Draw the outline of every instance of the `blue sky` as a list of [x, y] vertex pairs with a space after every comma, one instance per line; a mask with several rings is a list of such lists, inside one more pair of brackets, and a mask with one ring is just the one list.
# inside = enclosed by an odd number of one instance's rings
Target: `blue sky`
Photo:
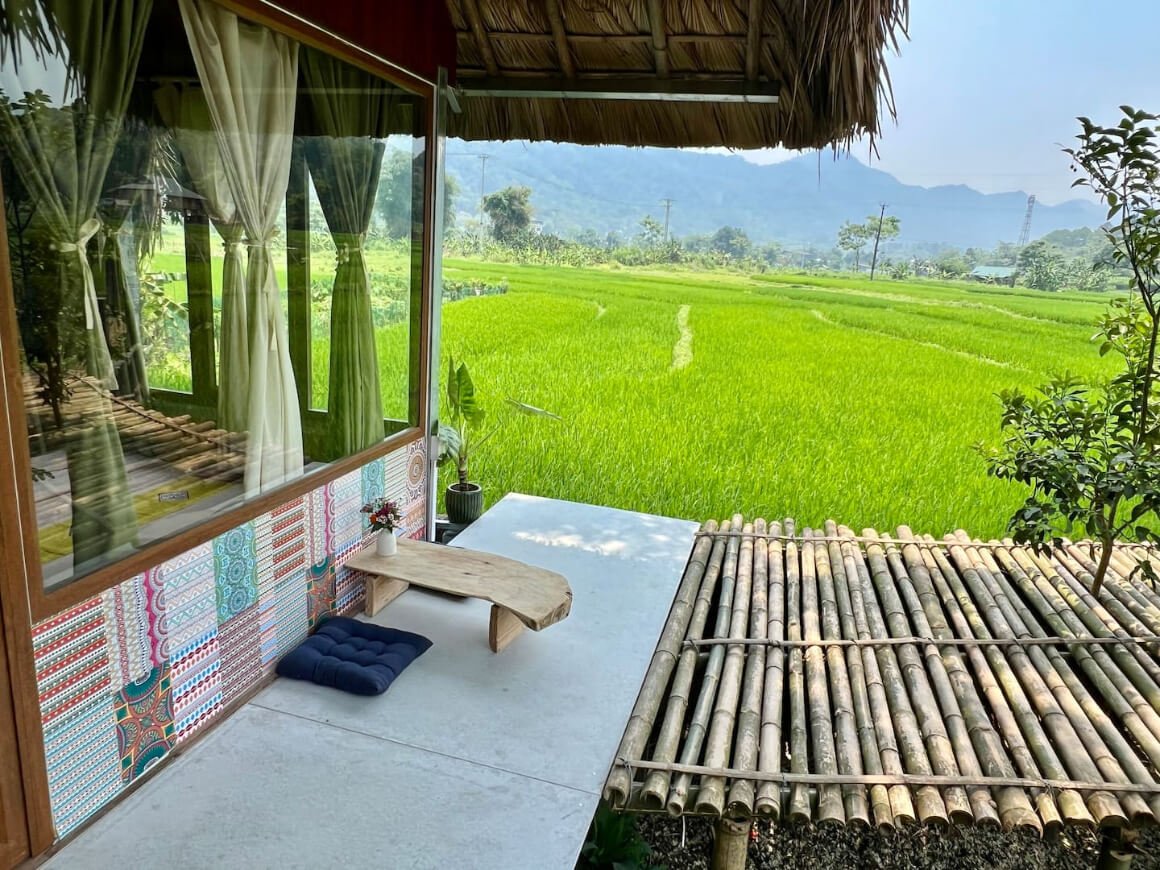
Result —
[[[1074, 118], [1084, 114], [1101, 123], [1118, 120], [1120, 103], [1160, 113], [1160, 4], [1152, 0], [1120, 0], [1104, 3], [1087, 0], [911, 0], [910, 39], [889, 62], [898, 113], [898, 125], [887, 124], [878, 143], [879, 159], [872, 163], [906, 182], [927, 186], [962, 183], [986, 192], [1024, 190], [1051, 204], [1084, 194], [1069, 190], [1073, 177], [1059, 143], [1071, 144], [1078, 127]], [[750, 152], [743, 155], [759, 163], [781, 158], [780, 154]], [[854, 146], [852, 154], [867, 161], [867, 149], [865, 144]]]

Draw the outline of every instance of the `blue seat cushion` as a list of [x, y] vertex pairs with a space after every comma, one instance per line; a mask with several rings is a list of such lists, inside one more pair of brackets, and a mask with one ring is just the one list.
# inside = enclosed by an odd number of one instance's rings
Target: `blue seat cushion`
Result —
[[333, 617], [322, 624], [315, 633], [281, 659], [276, 669], [279, 676], [308, 681], [360, 695], [377, 695], [385, 692], [402, 671], [431, 646], [432, 642], [424, 636], [345, 617]]

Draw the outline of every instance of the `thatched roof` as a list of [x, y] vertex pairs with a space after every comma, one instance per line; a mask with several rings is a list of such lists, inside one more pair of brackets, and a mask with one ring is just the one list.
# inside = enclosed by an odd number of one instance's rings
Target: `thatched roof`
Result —
[[446, 0], [457, 35], [457, 85], [467, 88], [495, 82], [524, 86], [607, 83], [610, 88], [629, 79], [638, 89], [654, 78], [657, 82], [696, 83], [777, 93], [778, 103], [677, 102], [477, 96], [464, 96], [459, 114], [450, 117], [450, 134], [473, 140], [506, 139], [555, 140], [591, 144], [808, 148], [847, 143], [856, 137], [879, 134], [884, 113], [894, 114], [885, 55], [905, 32], [909, 0], [545, 0]]

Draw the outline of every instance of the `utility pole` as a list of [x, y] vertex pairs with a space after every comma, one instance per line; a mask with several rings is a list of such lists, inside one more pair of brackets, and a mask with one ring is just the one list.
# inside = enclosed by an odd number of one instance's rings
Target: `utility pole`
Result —
[[870, 276], [870, 280], [874, 280], [880, 238], [884, 219], [884, 214], [887, 204], [883, 203], [881, 205], [879, 220], [876, 233], [872, 259], [872, 263]]
[[674, 200], [670, 198], [665, 198], [661, 200], [665, 208], [664, 231], [664, 243], [667, 244], [669, 240], [670, 210]]
[[484, 246], [484, 211], [486, 161], [491, 158], [488, 153], [478, 155], [481, 167], [480, 197], [479, 204], [479, 231], [478, 238], [480, 251], [482, 251]]

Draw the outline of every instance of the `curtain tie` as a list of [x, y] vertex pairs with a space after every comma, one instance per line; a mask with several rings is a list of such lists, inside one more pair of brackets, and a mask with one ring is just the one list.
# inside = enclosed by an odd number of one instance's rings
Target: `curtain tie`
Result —
[[86, 330], [93, 330], [99, 321], [99, 312], [93, 279], [86, 254], [87, 244], [101, 229], [101, 221], [94, 217], [87, 220], [78, 228], [76, 241], [57, 242], [51, 246], [60, 254], [77, 253], [81, 266], [84, 285], [84, 310]]
[[354, 255], [362, 252], [364, 244], [364, 239], [361, 233], [345, 237], [343, 240], [336, 240], [336, 260], [337, 264], [344, 264], [350, 262]]

